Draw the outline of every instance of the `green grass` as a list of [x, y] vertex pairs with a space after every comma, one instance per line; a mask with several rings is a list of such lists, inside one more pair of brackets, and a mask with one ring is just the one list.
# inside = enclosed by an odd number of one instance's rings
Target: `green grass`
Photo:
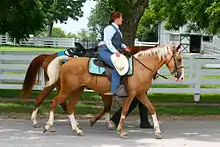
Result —
[[[14, 101], [10, 101], [0, 100], [0, 113], [12, 113], [10, 112], [19, 113], [30, 114], [32, 111], [35, 103], [33, 102], [26, 102]], [[80, 102], [77, 104], [76, 113], [79, 114], [93, 114], [98, 113], [101, 109], [102, 108], [93, 107], [96, 105], [92, 105], [87, 103]], [[50, 102], [45, 102], [40, 105], [39, 114], [44, 114], [48, 113], [50, 106]], [[59, 105], [55, 112], [59, 114], [63, 114], [64, 112], [60, 106]]]
[[65, 49], [63, 48], [54, 48], [50, 47], [52, 48], [48, 47], [31, 47], [21, 46], [23, 47], [15, 46], [0, 46], [0, 51], [46, 51], [57, 52]]
[[[190, 115], [196, 116], [205, 115], [219, 115], [220, 113], [220, 107], [214, 106], [206, 106], [206, 107], [199, 105], [193, 104], [189, 106], [177, 105], [170, 106], [162, 105], [159, 104], [155, 106], [156, 108], [157, 113], [161, 115], [173, 116]], [[2, 114], [9, 113], [14, 113], [31, 114], [34, 104], [34, 102], [26, 102], [12, 101], [14, 102], [0, 100], [0, 111]], [[76, 114], [82, 114], [80, 115], [87, 114], [96, 114], [100, 111], [102, 107], [94, 107], [98, 105], [96, 103], [90, 104], [82, 102], [78, 103], [76, 109]], [[50, 105], [50, 102], [45, 102], [40, 106], [39, 113], [40, 114], [44, 114], [44, 115], [48, 114]], [[64, 114], [64, 112], [59, 105], [55, 112], [57, 114]], [[139, 113], [138, 109], [134, 109], [136, 110], [132, 113], [132, 115], [137, 114]]]
[[202, 76], [199, 78], [204, 79], [220, 79], [220, 76]]
[[219, 115], [220, 113], [220, 107], [218, 106], [195, 106], [197, 105], [189, 106], [176, 105], [174, 106], [166, 106], [158, 105], [157, 107], [156, 105], [156, 110], [158, 114], [167, 115], [177, 116], [186, 115], [200, 116], [203, 115]]
[[[151, 101], [154, 102], [193, 102], [193, 94], [155, 94], [149, 93], [148, 95]], [[18, 98], [20, 94], [20, 90], [7, 90], [1, 89], [0, 92], [0, 96], [2, 99], [7, 98], [14, 98], [15, 100], [18, 99]], [[220, 94], [202, 94], [200, 103], [203, 103], [220, 102]], [[85, 92], [81, 95], [81, 100], [88, 101], [92, 101], [99, 102], [101, 101], [99, 96], [97, 93]], [[30, 99], [33, 99], [33, 101], [36, 97], [40, 92], [41, 91], [33, 91], [30, 97]], [[55, 97], [57, 94], [57, 92], [55, 91], [50, 94], [50, 96], [46, 99], [48, 100]]]
[[[19, 97], [21, 92], [21, 90], [16, 90], [4, 89], [0, 89], [0, 97], [3, 98], [15, 98], [15, 99]], [[81, 100], [88, 100], [99, 101], [100, 99], [98, 94], [97, 93], [85, 92], [81, 95]], [[32, 92], [30, 96], [30, 99], [35, 99], [36, 97], [41, 91], [37, 90], [36, 90], [32, 91]], [[47, 99], [49, 99], [53, 98], [57, 95], [57, 91], [53, 91], [49, 96]]]

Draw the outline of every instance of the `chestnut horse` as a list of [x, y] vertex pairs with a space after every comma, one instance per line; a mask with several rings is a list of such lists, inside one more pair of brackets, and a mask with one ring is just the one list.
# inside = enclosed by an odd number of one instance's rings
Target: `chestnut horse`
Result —
[[[20, 97], [22, 100], [26, 99], [29, 95], [35, 83], [37, 75], [41, 69], [39, 68], [43, 68], [45, 79], [46, 80], [48, 80], [47, 69], [48, 66], [50, 62], [56, 58], [58, 53], [53, 53], [55, 54], [43, 54], [39, 55], [32, 60], [27, 70], [24, 81]], [[58, 82], [48, 87], [45, 87], [36, 98], [35, 106], [34, 106], [31, 118], [33, 125], [34, 128], [39, 128], [40, 126], [37, 121], [37, 114], [39, 107], [41, 104], [48, 96], [52, 91], [55, 87], [59, 92], [59, 84]], [[81, 56], [92, 57], [92, 51], [96, 51], [96, 50], [92, 48], [88, 49], [85, 49], [81, 44], [76, 42], [75, 44], [76, 48], [75, 48], [77, 56]], [[152, 47], [140, 46], [135, 46], [130, 48], [131, 49], [131, 53], [134, 54], [142, 50], [146, 50]], [[95, 124], [95, 122], [103, 116], [105, 112], [103, 110], [100, 114], [96, 115], [90, 120], [91, 126]], [[110, 122], [109, 117], [109, 113], [107, 113], [106, 116], [106, 122], [109, 128], [112, 128], [113, 126]], [[65, 112], [67, 112], [67, 106], [66, 102], [64, 102], [60, 104], [64, 111]], [[103, 101], [108, 101], [110, 97], [106, 96], [102, 96]], [[109, 107], [108, 109], [105, 111], [108, 111]]]
[[[121, 137], [127, 137], [127, 133], [123, 129], [123, 123], [129, 107], [134, 97], [137, 97], [142, 104], [147, 107], [152, 116], [155, 130], [155, 134], [157, 138], [161, 138], [161, 132], [157, 118], [156, 112], [154, 107], [151, 103], [146, 93], [149, 89], [152, 82], [152, 78], [156, 71], [165, 64], [168, 68], [173, 76], [178, 80], [182, 78], [184, 74], [183, 71], [183, 66], [182, 57], [180, 49], [180, 45], [173, 47], [175, 46], [158, 47], [143, 51], [138, 52], [132, 57], [137, 60], [133, 60], [133, 75], [126, 77], [126, 81], [125, 83], [128, 94], [128, 96], [123, 103], [121, 118], [117, 130]], [[54, 119], [54, 111], [58, 105], [66, 100], [68, 96], [72, 95], [73, 97], [69, 101], [67, 110], [68, 116], [71, 122], [72, 130], [78, 134], [80, 134], [83, 132], [77, 126], [75, 119], [74, 113], [75, 107], [80, 98], [80, 94], [82, 93], [84, 88], [87, 87], [97, 92], [102, 95], [105, 93], [110, 91], [111, 84], [106, 76], [99, 76], [88, 73], [88, 64], [89, 58], [82, 57], [76, 58], [70, 58], [67, 56], [62, 56], [54, 59], [49, 65], [47, 71], [49, 78], [46, 87], [56, 83], [59, 78], [60, 85], [60, 89], [59, 93], [52, 101], [50, 109], [49, 119], [43, 131], [44, 133], [48, 131], [53, 125]], [[61, 66], [62, 59], [69, 60]], [[108, 105], [105, 100], [103, 105]], [[111, 97], [109, 97], [109, 101], [111, 101]]]

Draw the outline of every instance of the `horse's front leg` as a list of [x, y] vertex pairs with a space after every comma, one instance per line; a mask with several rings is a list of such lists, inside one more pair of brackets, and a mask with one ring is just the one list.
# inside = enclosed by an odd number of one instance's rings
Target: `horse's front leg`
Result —
[[125, 119], [128, 112], [128, 110], [132, 101], [134, 97], [135, 96], [131, 96], [127, 97], [125, 101], [123, 103], [122, 108], [121, 117], [117, 130], [119, 133], [121, 138], [127, 138], [128, 135], [127, 132], [124, 131], [122, 127], [123, 127], [123, 124]]
[[147, 95], [145, 94], [147, 93], [142, 93], [141, 95], [137, 96], [137, 97], [142, 104], [146, 107], [147, 107], [149, 111], [152, 116], [155, 130], [155, 134], [157, 139], [161, 139], [162, 138], [161, 133], [161, 132], [157, 118], [156, 111], [154, 107], [151, 103]]

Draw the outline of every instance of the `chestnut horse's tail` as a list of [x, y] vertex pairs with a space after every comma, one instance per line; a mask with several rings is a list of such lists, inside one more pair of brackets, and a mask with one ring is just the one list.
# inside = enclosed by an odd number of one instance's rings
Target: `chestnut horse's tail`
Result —
[[46, 54], [42, 54], [38, 56], [33, 59], [28, 68], [26, 73], [22, 89], [20, 97], [21, 100], [23, 100], [27, 98], [34, 85], [36, 81], [36, 77], [39, 72], [40, 72], [40, 68], [42, 65], [45, 59], [49, 56], [51, 55]]
[[49, 79], [45, 86], [46, 87], [50, 86], [57, 82], [57, 81], [59, 77], [59, 73], [61, 65], [62, 60], [67, 60], [70, 58], [67, 56], [58, 56], [60, 57], [56, 57], [48, 66], [47, 70], [47, 74]]

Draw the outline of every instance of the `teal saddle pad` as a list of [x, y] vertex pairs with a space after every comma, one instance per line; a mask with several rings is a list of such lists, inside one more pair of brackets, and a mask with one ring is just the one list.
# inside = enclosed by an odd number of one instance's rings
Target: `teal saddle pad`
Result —
[[[94, 61], [98, 59], [96, 58], [90, 58], [89, 62], [89, 66], [88, 69], [89, 73], [99, 75], [105, 75], [105, 67], [101, 67], [95, 64]], [[129, 70], [127, 74], [125, 75], [132, 75], [133, 73], [133, 61], [131, 56], [129, 59]]]
[[[58, 51], [57, 57], [62, 56], [68, 56], [63, 52], [65, 51], [60, 51], [59, 53]], [[64, 63], [67, 61], [65, 59], [61, 61]]]

